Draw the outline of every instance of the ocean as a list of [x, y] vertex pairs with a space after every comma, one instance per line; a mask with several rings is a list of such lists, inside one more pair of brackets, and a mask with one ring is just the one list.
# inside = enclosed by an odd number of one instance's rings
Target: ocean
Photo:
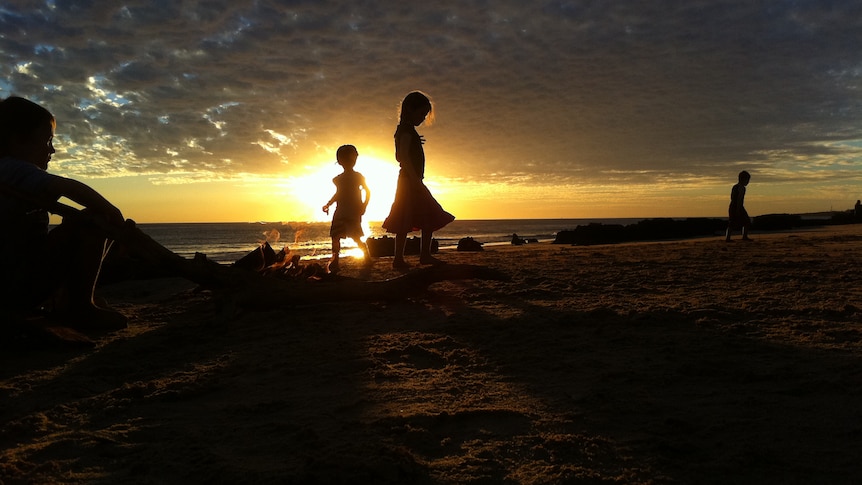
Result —
[[[184, 257], [191, 258], [196, 252], [204, 254], [211, 260], [222, 263], [231, 263], [257, 248], [266, 240], [277, 251], [286, 246], [293, 252], [307, 259], [322, 259], [331, 257], [331, 241], [329, 235], [330, 222], [292, 222], [276, 223], [256, 222], [252, 223], [175, 223], [137, 224], [140, 229], [167, 248]], [[557, 232], [592, 223], [633, 224], [643, 219], [506, 219], [502, 220], [456, 220], [434, 234], [441, 251], [454, 249], [461, 238], [470, 237], [486, 246], [510, 244], [513, 233], [522, 238], [536, 239], [542, 242], [553, 240]], [[366, 227], [365, 236], [377, 237], [387, 234], [379, 222], [371, 222]], [[356, 246], [349, 239], [342, 242], [343, 251], [349, 251]], [[409, 236], [419, 236], [418, 232]]]

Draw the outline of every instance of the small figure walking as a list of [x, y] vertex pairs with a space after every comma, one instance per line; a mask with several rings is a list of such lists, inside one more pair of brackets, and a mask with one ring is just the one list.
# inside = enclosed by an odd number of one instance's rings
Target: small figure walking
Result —
[[423, 182], [425, 169], [424, 138], [419, 135], [415, 128], [424, 122], [431, 123], [434, 117], [432, 103], [427, 95], [418, 91], [410, 92], [402, 101], [399, 116], [399, 124], [394, 135], [395, 143], [395, 154], [400, 166], [395, 198], [389, 214], [381, 227], [396, 235], [393, 268], [401, 270], [411, 267], [404, 259], [405, 246], [408, 232], [421, 230], [420, 264], [435, 265], [445, 263], [431, 256], [433, 232], [440, 229], [454, 220], [454, 216], [444, 210], [434, 198]]
[[336, 208], [332, 221], [330, 232], [332, 243], [332, 256], [328, 267], [329, 273], [338, 273], [340, 268], [339, 259], [341, 244], [340, 240], [347, 237], [351, 238], [363, 252], [366, 265], [371, 263], [371, 258], [366, 244], [360, 238], [364, 235], [361, 225], [361, 219], [365, 212], [370, 199], [370, 192], [364, 176], [354, 170], [358, 155], [357, 149], [352, 145], [342, 145], [336, 152], [337, 163], [342, 166], [344, 172], [332, 179], [337, 191], [323, 207], [323, 211], [328, 215], [331, 204], [336, 203]]
[[741, 228], [743, 241], [752, 241], [748, 236], [748, 232], [751, 224], [751, 220], [744, 206], [744, 200], [746, 192], [746, 187], [749, 183], [751, 178], [750, 174], [746, 171], [741, 171], [738, 175], [738, 183], [733, 186], [731, 193], [731, 201], [729, 207], [729, 219], [726, 234], [726, 241], [731, 241], [731, 234], [734, 229]]

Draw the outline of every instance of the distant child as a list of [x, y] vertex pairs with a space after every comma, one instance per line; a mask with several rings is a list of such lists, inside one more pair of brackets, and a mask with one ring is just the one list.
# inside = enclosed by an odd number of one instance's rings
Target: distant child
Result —
[[433, 106], [428, 96], [421, 92], [415, 91], [408, 94], [401, 103], [398, 126], [395, 133], [395, 154], [401, 168], [399, 174], [394, 202], [383, 226], [388, 232], [396, 234], [393, 269], [407, 269], [410, 265], [403, 259], [408, 232], [421, 230], [420, 264], [442, 264], [443, 262], [431, 256], [433, 232], [440, 229], [454, 220], [454, 216], [444, 210], [434, 198], [424, 183], [425, 157], [423, 148], [424, 138], [419, 135], [415, 128], [427, 120], [429, 124], [433, 122]]
[[[371, 259], [367, 246], [360, 238], [364, 235], [361, 225], [361, 219], [365, 212], [370, 199], [370, 191], [362, 174], [354, 170], [358, 155], [357, 149], [352, 145], [342, 145], [336, 152], [337, 163], [343, 167], [343, 172], [332, 180], [336, 187], [336, 192], [328, 202], [323, 207], [323, 211], [328, 214], [330, 205], [336, 202], [336, 209], [333, 218], [330, 233], [332, 240], [332, 257], [328, 267], [330, 273], [337, 273], [339, 269], [340, 238], [350, 237], [363, 252], [366, 264], [371, 264]], [[363, 201], [362, 191], [365, 195]]]
[[726, 241], [730, 241], [733, 229], [741, 228], [742, 232], [742, 240], [747, 241], [751, 240], [748, 236], [748, 232], [751, 224], [751, 220], [744, 206], [744, 200], [746, 192], [746, 187], [749, 183], [751, 178], [750, 174], [746, 171], [741, 171], [738, 175], [738, 183], [732, 187], [731, 196], [731, 201], [729, 207], [729, 218], [728, 227], [726, 233]]
[[[124, 221], [121, 211], [90, 187], [80, 182], [48, 173], [47, 168], [54, 152], [53, 140], [56, 123], [54, 116], [42, 106], [20, 97], [8, 97], [0, 102], [0, 227], [4, 228], [0, 242], [0, 309], [16, 318], [50, 306], [50, 317], [56, 317], [63, 325], [81, 330], [112, 330], [126, 327], [126, 318], [115, 311], [99, 307], [94, 303], [93, 292], [108, 246], [105, 235], [99, 224], [122, 226]], [[60, 225], [49, 232], [49, 211], [60, 197], [65, 197], [84, 207], [81, 217], [65, 217]]]

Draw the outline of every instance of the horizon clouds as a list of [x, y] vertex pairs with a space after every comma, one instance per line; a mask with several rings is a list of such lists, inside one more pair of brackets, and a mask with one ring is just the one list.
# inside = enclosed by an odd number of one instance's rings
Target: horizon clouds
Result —
[[533, 187], [576, 188], [585, 193], [640, 194], [652, 186], [666, 191], [708, 189], [715, 198], [727, 191], [741, 167], [753, 172], [765, 198], [819, 200], [839, 193], [856, 200], [862, 186], [862, 55], [857, 48], [862, 29], [862, 3], [837, 1], [761, 2], [731, 1], [677, 1], [655, 4], [585, 1], [529, 2], [439, 2], [417, 6], [394, 2], [211, 1], [194, 3], [135, 1], [106, 5], [96, 2], [14, 1], [0, 8], [0, 95], [24, 96], [46, 106], [58, 118], [58, 152], [51, 170], [74, 177], [144, 177], [152, 183], [176, 184], [255, 177], [297, 177], [332, 157], [336, 146], [351, 142], [364, 153], [390, 161], [399, 99], [418, 88], [435, 99], [438, 123], [419, 129], [428, 138], [429, 173], [448, 184], [497, 185], [530, 194]]

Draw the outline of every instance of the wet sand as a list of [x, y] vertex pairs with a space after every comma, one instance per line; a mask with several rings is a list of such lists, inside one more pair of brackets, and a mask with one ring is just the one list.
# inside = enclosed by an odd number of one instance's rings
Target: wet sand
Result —
[[[242, 312], [227, 319], [215, 296], [181, 279], [123, 282], [99, 290], [113, 306], [131, 317], [129, 329], [98, 337], [95, 350], [5, 349], [0, 360], [0, 475], [2, 483], [649, 483], [861, 483], [862, 472], [862, 224], [755, 236], [756, 241], [725, 243], [722, 238], [582, 247], [547, 244], [495, 247], [479, 253], [445, 252], [440, 259], [497, 268], [511, 276], [510, 281], [454, 281], [435, 284], [420, 297], [394, 302], [311, 303], [288, 309]], [[396, 277], [385, 257], [368, 272], [344, 260], [344, 274], [376, 280]]]

